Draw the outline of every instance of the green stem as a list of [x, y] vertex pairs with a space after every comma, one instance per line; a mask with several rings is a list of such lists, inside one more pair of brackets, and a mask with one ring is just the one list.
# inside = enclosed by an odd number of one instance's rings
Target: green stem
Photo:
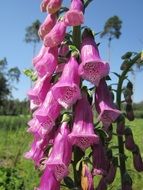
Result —
[[73, 45], [75, 45], [78, 50], [80, 49], [81, 35], [81, 27], [80, 26], [76, 26], [74, 27], [73, 28]]
[[[82, 171], [78, 170], [80, 171], [76, 171], [76, 166], [78, 161], [83, 157], [83, 153], [78, 147], [74, 147], [74, 157], [73, 155], [74, 160], [72, 166], [73, 164], [73, 169], [74, 179], [75, 185], [78, 187], [80, 187], [80, 174], [81, 174], [80, 172]], [[73, 45], [75, 45], [78, 50], [80, 49], [81, 37], [81, 28], [80, 26], [77, 26], [73, 27], [73, 35], [72, 33], [73, 41]]]
[[[117, 90], [117, 105], [120, 110], [121, 110], [121, 101], [122, 87], [125, 77], [130, 70], [131, 68], [141, 56], [141, 53], [140, 53], [136, 55], [132, 60], [128, 62], [128, 68], [122, 72], [122, 73], [119, 79]], [[126, 165], [124, 155], [124, 145], [123, 138], [122, 136], [118, 136], [118, 140], [119, 154], [120, 169], [121, 181], [121, 185], [123, 189], [124, 175], [126, 172]], [[118, 128], [118, 123], [117, 126]]]

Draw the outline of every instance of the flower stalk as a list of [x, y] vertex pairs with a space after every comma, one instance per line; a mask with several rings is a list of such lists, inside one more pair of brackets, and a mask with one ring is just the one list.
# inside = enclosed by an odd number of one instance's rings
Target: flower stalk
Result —
[[[133, 59], [128, 62], [128, 67], [124, 70], [123, 71], [119, 78], [117, 89], [116, 97], [117, 97], [116, 103], [118, 107], [118, 109], [122, 110], [121, 109], [121, 97], [123, 85], [123, 83], [125, 79], [127, 74], [135, 63], [136, 63], [139, 58], [140, 60], [141, 54], [142, 53], [140, 53], [136, 55]], [[118, 136], [118, 141], [119, 157], [120, 168], [121, 182], [121, 186], [123, 189], [124, 185], [124, 177], [126, 173], [126, 169], [125, 156], [124, 143], [123, 136]], [[117, 124], [117, 129], [118, 127], [118, 122]]]

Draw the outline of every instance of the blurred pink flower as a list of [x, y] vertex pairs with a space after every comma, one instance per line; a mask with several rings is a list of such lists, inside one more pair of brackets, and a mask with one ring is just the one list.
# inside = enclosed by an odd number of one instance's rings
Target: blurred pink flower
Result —
[[56, 13], [61, 7], [62, 3], [62, 0], [50, 0], [47, 6], [47, 8], [46, 8], [49, 13], [52, 14]]
[[57, 22], [56, 24], [52, 29], [44, 38], [44, 45], [47, 47], [54, 47], [59, 45], [64, 39], [66, 30], [66, 26], [64, 22], [62, 21]]
[[68, 165], [70, 164], [72, 155], [72, 146], [68, 140], [68, 135], [69, 133], [68, 124], [65, 122], [64, 121], [59, 129], [59, 132], [58, 132], [56, 137], [55, 138], [53, 147], [48, 159], [46, 162], [47, 167], [51, 168], [54, 172], [55, 176], [58, 181], [62, 180], [68, 173]]
[[48, 91], [50, 88], [51, 87], [50, 80], [49, 76], [46, 76], [45, 74], [45, 76], [41, 78], [39, 77], [37, 81], [35, 83], [33, 88], [28, 91], [28, 96], [30, 100], [33, 100], [33, 103], [37, 104], [35, 105], [40, 105], [44, 100]]
[[40, 164], [41, 159], [45, 156], [44, 154], [47, 147], [50, 139], [54, 137], [54, 132], [52, 131], [48, 133], [42, 138], [40, 137], [38, 133], [35, 133], [34, 136], [34, 140], [31, 146], [31, 149], [27, 152], [26, 152], [24, 156], [26, 157], [24, 158], [31, 159], [35, 162], [36, 167], [37, 166], [41, 165]]
[[46, 12], [47, 10], [47, 5], [49, 4], [50, 0], [43, 0], [41, 3], [40, 8], [42, 12]]
[[66, 25], [71, 26], [77, 26], [83, 24], [84, 20], [84, 14], [83, 16], [84, 6], [82, 0], [72, 0], [69, 11], [66, 12], [64, 18], [64, 23], [65, 21]]
[[41, 37], [42, 41], [44, 39], [45, 35], [47, 35], [51, 30], [53, 28], [57, 21], [57, 17], [56, 14], [51, 14], [53, 15], [49, 14], [48, 14], [42, 25], [40, 27], [38, 32], [40, 37]]
[[34, 116], [37, 118], [40, 123], [45, 129], [49, 130], [55, 125], [55, 121], [59, 115], [61, 110], [61, 106], [59, 104], [55, 99], [52, 94], [51, 89], [47, 94], [45, 100], [41, 106], [34, 112]]
[[48, 48], [43, 45], [40, 50], [38, 54], [38, 55], [33, 58], [32, 62], [34, 66], [38, 63], [36, 62], [39, 62], [48, 50]]
[[45, 168], [45, 170], [42, 176], [40, 181], [40, 185], [38, 189], [37, 187], [36, 190], [60, 190], [60, 184], [56, 179], [54, 175], [53, 169], [52, 171], [48, 166]]
[[56, 68], [58, 61], [58, 48], [56, 47], [52, 47], [54, 48], [48, 48], [46, 52], [45, 52], [43, 56], [35, 65], [35, 69], [40, 77], [42, 77], [46, 75], [47, 76], [52, 76]]

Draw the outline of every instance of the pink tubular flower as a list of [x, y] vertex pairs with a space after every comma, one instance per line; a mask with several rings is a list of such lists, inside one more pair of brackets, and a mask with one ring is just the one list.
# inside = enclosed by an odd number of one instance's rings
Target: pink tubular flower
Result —
[[64, 22], [69, 26], [77, 26], [83, 24], [84, 20], [83, 9], [84, 11], [84, 6], [82, 0], [72, 0], [71, 5], [69, 11], [67, 11], [64, 17]]
[[83, 94], [83, 98], [77, 102], [77, 104], [75, 108], [75, 117], [72, 131], [70, 135], [69, 136], [70, 142], [74, 145], [78, 146], [79, 147], [83, 150], [84, 150], [90, 146], [94, 143], [98, 143], [99, 141], [99, 137], [94, 133], [93, 124], [93, 117], [91, 107], [89, 103], [85, 94]]
[[38, 34], [39, 32], [39, 36], [40, 36], [42, 40], [44, 39], [45, 35], [49, 33], [56, 23], [57, 19], [57, 16], [54, 14], [51, 15], [50, 13], [46, 18], [42, 25], [40, 26], [39, 30]]
[[39, 166], [40, 164], [41, 159], [44, 157], [44, 154], [47, 147], [50, 139], [53, 138], [54, 134], [52, 130], [51, 132], [45, 135], [44, 138], [41, 138], [38, 133], [35, 133], [34, 138], [34, 140], [31, 146], [31, 147], [30, 151], [25, 153], [25, 158], [30, 159], [32, 159], [35, 163], [36, 166]]
[[43, 0], [41, 3], [40, 7], [42, 12], [46, 12], [47, 6], [49, 4], [50, 0]]
[[[79, 67], [79, 73], [83, 79], [85, 79], [89, 81], [95, 85], [98, 86], [101, 79], [109, 74], [109, 64], [104, 61], [101, 60], [97, 46], [92, 35], [93, 34], [86, 36], [88, 35], [83, 34], [83, 37], [81, 49], [81, 61], [82, 61]], [[84, 33], [86, 33], [85, 31]]]
[[42, 138], [44, 138], [45, 135], [50, 132], [52, 128], [48, 127], [50, 128], [44, 128], [36, 118], [31, 119], [28, 123], [29, 129], [28, 127], [27, 132], [34, 134], [34, 135], [37, 134]]
[[32, 99], [34, 103], [38, 105], [42, 103], [44, 100], [47, 93], [50, 88], [51, 84], [50, 83], [50, 78], [46, 76], [43, 77], [38, 79], [35, 84], [33, 88], [30, 90], [29, 89], [28, 96], [31, 101]]
[[41, 178], [39, 189], [38, 187], [36, 190], [60, 190], [60, 184], [56, 179], [52, 170], [47, 166], [45, 169], [45, 170]]
[[64, 39], [66, 30], [66, 26], [64, 22], [62, 21], [58, 22], [56, 24], [52, 29], [44, 38], [44, 45], [47, 47], [54, 47], [59, 45]]
[[42, 77], [46, 75], [47, 76], [51, 76], [54, 72], [56, 68], [58, 60], [58, 48], [56, 47], [52, 47], [54, 48], [48, 48], [47, 50], [41, 59], [36, 63], [35, 68], [39, 76]]
[[48, 48], [43, 45], [37, 56], [33, 58], [32, 62], [34, 66], [38, 63], [36, 62], [39, 62], [45, 54], [47, 52]]
[[80, 79], [78, 73], [78, 64], [75, 58], [73, 57], [72, 56], [67, 64], [66, 63], [62, 74], [62, 75], [58, 82], [53, 86], [51, 90], [52, 90], [53, 95], [58, 102], [65, 108], [67, 108], [69, 107], [77, 101], [77, 99], [79, 99], [81, 98], [79, 85]]
[[103, 146], [101, 140], [99, 144], [95, 144], [92, 146], [93, 154], [92, 153], [93, 159], [93, 175], [103, 175], [103, 176], [107, 174], [107, 172], [109, 165], [109, 161], [108, 163], [107, 158], [104, 147]]
[[118, 118], [121, 113], [119, 110], [117, 110], [115, 105], [112, 100], [111, 95], [111, 94], [104, 79], [103, 78], [100, 82], [99, 86], [96, 88], [95, 99], [95, 104], [97, 112], [101, 115], [99, 115], [99, 120], [101, 120], [103, 124], [103, 125], [108, 126]]
[[32, 112], [39, 108], [40, 104], [37, 105], [33, 100], [30, 100], [30, 109]]
[[72, 155], [72, 146], [69, 142], [68, 140], [68, 136], [69, 132], [68, 125], [66, 122], [63, 122], [56, 137], [55, 138], [53, 147], [50, 155], [46, 163], [47, 167], [51, 168], [54, 172], [56, 178], [59, 182], [65, 176], [67, 175], [68, 171], [68, 166], [70, 163]]
[[47, 10], [50, 14], [54, 14], [55, 13], [60, 9], [62, 4], [62, 0], [50, 0], [50, 1], [47, 6]]
[[59, 115], [61, 110], [61, 106], [58, 103], [53, 96], [51, 91], [49, 91], [46, 96], [45, 100], [42, 105], [38, 110], [36, 110], [34, 114], [35, 116], [43, 127], [47, 130], [51, 130], [51, 128], [55, 125], [55, 121]]

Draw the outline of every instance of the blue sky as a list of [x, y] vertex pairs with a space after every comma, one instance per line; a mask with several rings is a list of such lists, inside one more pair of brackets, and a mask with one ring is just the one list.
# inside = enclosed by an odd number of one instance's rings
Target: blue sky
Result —
[[[122, 29], [122, 34], [119, 40], [113, 40], [111, 47], [111, 62], [110, 60], [111, 71], [119, 71], [121, 61], [120, 57], [127, 51], [133, 51], [138, 52], [143, 49], [143, 23], [142, 25], [143, 13], [142, 9], [143, 5], [143, 0], [119, 0], [121, 1], [113, 0], [94, 0], [92, 4], [88, 8], [85, 15], [85, 24], [92, 28], [94, 31], [98, 32], [102, 30], [107, 19], [112, 16], [116, 15], [120, 17], [123, 22]], [[42, 22], [46, 16], [46, 13], [41, 13], [39, 7], [41, 0], [9, 0], [11, 1], [0, 0], [0, 21], [1, 25], [0, 30], [0, 59], [6, 57], [8, 62], [9, 67], [18, 66], [22, 72], [22, 70], [31, 66], [32, 54], [32, 45], [24, 43], [25, 29], [29, 25], [38, 18]], [[14, 84], [18, 89], [17, 91], [13, 90], [13, 96], [21, 100], [25, 98], [27, 91], [30, 87], [30, 82], [28, 78], [22, 75], [19, 84]], [[138, 72], [135, 77], [131, 76], [131, 79], [134, 80], [135, 88], [134, 101], [137, 102], [143, 100], [143, 85], [141, 85], [141, 81], [143, 81], [143, 72]], [[100, 49], [100, 53], [102, 58], [106, 60], [108, 59], [107, 44], [107, 40], [97, 38], [97, 42], [101, 42]], [[70, 0], [64, 1], [69, 5]], [[113, 76], [111, 73], [111, 77]]]

